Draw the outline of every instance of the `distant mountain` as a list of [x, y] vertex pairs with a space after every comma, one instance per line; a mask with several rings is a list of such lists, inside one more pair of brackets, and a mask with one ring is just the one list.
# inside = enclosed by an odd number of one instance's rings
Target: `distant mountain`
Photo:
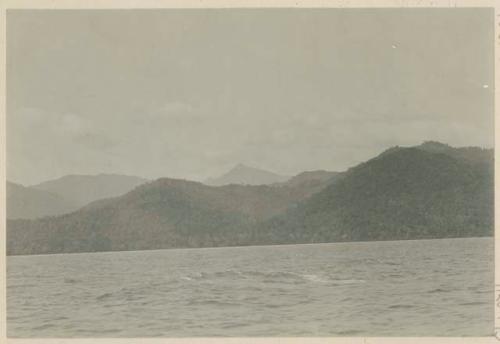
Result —
[[230, 185], [214, 187], [183, 180], [161, 179], [141, 185], [123, 196], [94, 202], [71, 214], [34, 220], [9, 220], [7, 224], [7, 254], [21, 254], [149, 249], [188, 247], [205, 247], [262, 244], [275, 244], [458, 237], [489, 236], [493, 235], [493, 175], [493, 150], [454, 148], [425, 144], [417, 147], [394, 147], [374, 158], [341, 173], [310, 172], [296, 176], [288, 181], [271, 185]]
[[289, 211], [261, 224], [255, 235], [258, 239], [258, 243], [295, 243], [382, 240], [482, 236], [493, 235], [494, 196], [494, 175], [493, 150], [474, 148], [455, 148], [435, 143], [426, 143], [420, 146], [407, 148], [396, 147], [388, 150], [377, 157], [348, 170], [343, 177]]
[[205, 185], [217, 186], [234, 184], [249, 185], [265, 185], [287, 181], [290, 177], [279, 175], [268, 171], [247, 166], [242, 164], [238, 164], [228, 172], [221, 176], [216, 178], [210, 178], [205, 181]]
[[74, 205], [75, 210], [89, 203], [100, 199], [114, 197], [123, 195], [137, 186], [146, 182], [147, 180], [139, 177], [111, 174], [100, 174], [98, 175], [69, 175], [53, 180], [44, 182], [30, 187], [39, 190], [46, 191], [58, 195], [69, 202]]
[[7, 182], [6, 188], [7, 216], [8, 219], [15, 219], [19, 218], [32, 219], [52, 215], [60, 215], [71, 211], [76, 208], [74, 204], [58, 195], [47, 191], [30, 188], [18, 184]]
[[121, 197], [96, 201], [71, 214], [37, 220], [17, 220], [8, 222], [7, 246], [9, 254], [22, 254], [152, 249], [159, 248], [224, 246], [240, 244], [248, 244], [252, 242], [252, 230], [258, 222], [269, 219], [296, 205], [312, 194], [303, 185], [296, 187], [283, 186], [279, 187], [267, 186], [232, 185], [213, 187], [195, 182], [163, 178], [140, 186]]

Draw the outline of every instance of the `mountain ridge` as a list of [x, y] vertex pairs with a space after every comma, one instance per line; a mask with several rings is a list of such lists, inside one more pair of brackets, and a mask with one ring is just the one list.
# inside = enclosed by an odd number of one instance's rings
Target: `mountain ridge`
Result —
[[[49, 217], [37, 220], [9, 220], [8, 239], [9, 254], [29, 254], [40, 253], [130, 250], [172, 247], [224, 246], [234, 241], [249, 243], [246, 229], [250, 230], [257, 222], [271, 217], [285, 210], [291, 205], [310, 196], [308, 189], [300, 188], [244, 185], [208, 186], [199, 182], [167, 178], [160, 178], [137, 187], [123, 196], [94, 202], [72, 213], [56, 217]], [[116, 239], [125, 236], [127, 240]], [[231, 231], [237, 227], [240, 231]]]
[[7, 218], [12, 219], [24, 218], [29, 219], [40, 218], [38, 217], [60, 215], [71, 211], [75, 209], [75, 205], [69, 201], [58, 195], [47, 191], [30, 188], [13, 182], [7, 181], [6, 184], [6, 210]]
[[314, 242], [387, 240], [491, 235], [493, 231], [493, 184], [494, 178], [492, 150], [487, 151], [490, 156], [488, 165], [484, 159], [479, 163], [471, 164], [469, 159], [464, 159], [456, 154], [433, 153], [416, 146], [388, 150], [368, 161], [360, 164], [348, 170], [343, 178], [314, 195], [298, 207], [265, 223], [259, 230], [267, 235], [267, 240], [276, 243], [293, 243], [307, 241]]
[[50, 192], [56, 194], [73, 203], [77, 209], [91, 202], [101, 199], [119, 196], [131, 190], [135, 187], [147, 181], [147, 179], [133, 176], [114, 174], [108, 174], [102, 173], [97, 175], [76, 174], [66, 175], [59, 178], [47, 181], [31, 186], [31, 188]]
[[493, 234], [493, 150], [450, 148], [434, 150], [426, 146], [394, 147], [369, 160], [340, 173], [323, 171], [301, 174], [285, 182], [268, 185], [241, 185], [209, 186], [202, 183], [176, 179], [162, 178], [138, 186], [124, 195], [92, 203], [74, 213], [37, 220], [8, 220], [7, 241], [8, 254], [58, 253], [193, 247], [205, 247], [328, 242], [480, 236], [488, 236]]

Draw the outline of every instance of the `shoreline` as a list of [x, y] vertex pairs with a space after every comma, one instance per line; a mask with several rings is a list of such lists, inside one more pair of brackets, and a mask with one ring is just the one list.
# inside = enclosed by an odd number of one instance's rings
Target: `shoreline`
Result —
[[281, 247], [305, 245], [329, 245], [334, 244], [371, 243], [411, 241], [447, 240], [473, 239], [490, 238], [494, 240], [496, 236], [492, 235], [492, 236], [462, 237], [427, 238], [417, 239], [403, 239], [387, 240], [355, 241], [322, 242], [314, 243], [277, 244], [248, 245], [234, 246], [222, 246], [200, 247], [189, 247], [167, 248], [132, 250], [121, 250], [99, 251], [77, 252], [44, 253], [34, 254], [20, 254], [6, 255], [6, 258], [13, 257], [26, 257], [41, 256], [64, 255], [91, 254], [107, 254], [114, 253], [137, 252], [155, 251], [176, 250], [189, 250], [212, 249], [250, 248], [253, 247]]

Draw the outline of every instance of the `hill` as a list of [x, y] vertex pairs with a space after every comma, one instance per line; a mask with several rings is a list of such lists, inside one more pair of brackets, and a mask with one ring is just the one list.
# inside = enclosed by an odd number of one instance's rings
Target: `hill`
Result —
[[255, 235], [256, 243], [296, 243], [433, 238], [483, 236], [493, 235], [494, 195], [494, 179], [493, 150], [452, 148], [440, 149], [425, 144], [417, 147], [390, 149], [377, 157], [348, 170], [342, 178], [289, 211], [263, 223]]
[[493, 164], [493, 149], [486, 149], [478, 147], [463, 147], [455, 148], [445, 144], [434, 141], [428, 141], [415, 148], [433, 153], [439, 153], [444, 154], [457, 159], [473, 164]]
[[147, 180], [139, 177], [111, 174], [101, 174], [97, 175], [69, 175], [53, 180], [44, 182], [30, 187], [35, 189], [49, 192], [58, 195], [64, 199], [68, 200], [76, 209], [96, 200], [123, 195], [137, 186], [146, 182]]
[[6, 188], [7, 216], [8, 219], [16, 219], [21, 218], [32, 219], [50, 215], [60, 215], [71, 211], [75, 209], [75, 205], [69, 201], [56, 194], [51, 193], [47, 191], [34, 189], [10, 182], [7, 182]]
[[218, 186], [234, 184], [249, 185], [266, 185], [276, 183], [283, 182], [289, 179], [289, 177], [276, 174], [272, 172], [247, 166], [242, 164], [238, 164], [231, 170], [219, 177], [215, 178], [210, 178], [205, 181], [205, 184], [213, 186]]
[[7, 254], [21, 254], [151, 249], [187, 247], [205, 247], [262, 244], [275, 244], [458, 237], [489, 236], [493, 234], [493, 150], [452, 148], [440, 149], [425, 144], [417, 147], [394, 147], [374, 158], [339, 174], [311, 173], [300, 175], [284, 183], [257, 186], [243, 185], [210, 186], [185, 180], [161, 179], [141, 185], [123, 196], [94, 202], [71, 214], [34, 220], [9, 220], [7, 226]]
[[271, 218], [309, 197], [316, 189], [310, 190], [303, 185], [296, 187], [278, 187], [266, 186], [232, 185], [213, 187], [195, 182], [163, 178], [140, 186], [123, 196], [96, 201], [71, 214], [35, 220], [17, 220], [8, 222], [7, 231], [7, 240], [8, 254], [23, 254], [148, 249], [182, 247], [205, 247], [249, 244], [252, 229], [257, 223]]
[[316, 170], [312, 171], [306, 171], [292, 177], [284, 182], [273, 184], [276, 186], [288, 186], [295, 187], [303, 185], [312, 185], [328, 183], [332, 182], [338, 178], [340, 178], [343, 174], [339, 172], [326, 171], [322, 170]]

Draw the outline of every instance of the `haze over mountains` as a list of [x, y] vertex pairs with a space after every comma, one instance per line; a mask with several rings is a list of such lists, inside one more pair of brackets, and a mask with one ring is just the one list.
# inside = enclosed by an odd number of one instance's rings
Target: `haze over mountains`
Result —
[[[32, 186], [28, 186], [7, 182], [7, 197], [8, 201], [7, 218], [12, 219], [32, 219], [69, 213], [97, 200], [120, 196], [148, 181], [144, 178], [114, 174], [100, 174], [98, 175], [69, 175], [56, 179], [40, 183]], [[289, 177], [281, 176], [271, 172], [246, 166], [239, 163], [236, 167], [219, 177], [207, 180], [208, 185], [227, 185], [231, 184], [250, 185], [262, 185], [271, 184], [287, 180]], [[322, 178], [318, 175], [310, 178], [314, 181]], [[329, 174], [334, 172], [319, 171], [317, 172]]]
[[147, 181], [146, 179], [133, 176], [129, 176], [114, 174], [100, 174], [98, 175], [68, 175], [55, 180], [44, 182], [33, 186], [33, 188], [50, 192], [59, 195], [64, 198], [75, 204], [77, 208], [99, 199], [119, 196], [131, 190], [135, 187]]
[[34, 220], [7, 220], [7, 254], [29, 254], [151, 249], [187, 247], [205, 247], [262, 244], [307, 243], [318, 242], [484, 236], [493, 235], [493, 149], [455, 148], [436, 142], [428, 142], [419, 146], [406, 148], [394, 147], [374, 158], [341, 173], [322, 171], [305, 172], [288, 180], [268, 185], [236, 185], [210, 186], [196, 182], [164, 178], [143, 184], [122, 196], [93, 202], [73, 213]]
[[243, 164], [238, 164], [231, 170], [219, 177], [213, 178], [209, 178], [203, 183], [213, 186], [217, 186], [234, 184], [253, 185], [266, 185], [276, 183], [283, 182], [289, 179], [289, 176], [284, 176], [265, 170], [247, 166]]
[[131, 190], [135, 187], [147, 181], [146, 179], [136, 177], [112, 174], [102, 174], [98, 175], [70, 175], [38, 184], [33, 186], [27, 187], [17, 184], [7, 182], [7, 217], [12, 219], [21, 218], [33, 219], [45, 216], [58, 215], [74, 211], [89, 203], [100, 199], [114, 197], [122, 195]]
[[12, 219], [22, 218], [31, 219], [47, 216], [65, 214], [78, 208], [70, 201], [63, 198], [59, 195], [46, 191], [28, 187], [13, 183], [7, 181], [6, 190], [6, 202], [7, 218]]

